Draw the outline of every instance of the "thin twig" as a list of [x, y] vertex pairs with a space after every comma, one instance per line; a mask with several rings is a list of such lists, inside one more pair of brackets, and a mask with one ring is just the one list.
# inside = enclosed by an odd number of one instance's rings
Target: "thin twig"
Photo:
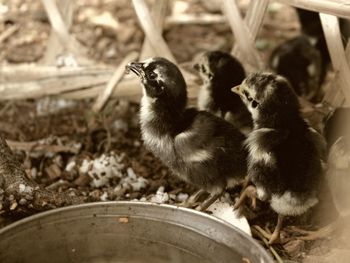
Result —
[[349, 19], [350, 17], [350, 7], [349, 0], [321, 0], [323, 1], [317, 0], [278, 0], [278, 1], [286, 4], [305, 9], [312, 11], [328, 14]]
[[57, 145], [43, 144], [37, 141], [31, 142], [23, 142], [8, 140], [6, 140], [7, 144], [9, 145], [11, 149], [15, 150], [32, 151], [41, 151], [57, 153], [62, 152], [77, 154], [80, 150], [76, 147], [71, 146]]
[[12, 25], [12, 26], [8, 28], [0, 34], [0, 45], [3, 42], [9, 37], [16, 32], [20, 28], [16, 25]]
[[159, 31], [156, 26], [150, 14], [150, 12], [145, 1], [143, 0], [132, 0], [137, 16], [145, 34], [151, 46], [158, 56], [162, 56], [166, 58], [175, 63], [176, 63], [175, 57], [174, 57], [164, 39]]
[[226, 16], [221, 15], [207, 14], [198, 14], [200, 15], [192, 14], [178, 14], [176, 15], [170, 16], [166, 18], [165, 22], [166, 26], [173, 25], [182, 24], [186, 25], [187, 24], [197, 24], [201, 25], [214, 24], [224, 23], [227, 21], [225, 17]]
[[346, 61], [346, 56], [342, 42], [341, 33], [340, 31], [338, 18], [332, 15], [320, 14], [320, 17], [327, 44], [330, 55], [335, 72], [339, 72], [339, 83], [342, 90], [345, 96], [347, 103], [350, 104], [350, 69], [347, 59]]
[[[163, 30], [164, 19], [165, 19], [167, 13], [168, 5], [168, 0], [160, 0], [162, 1], [155, 2], [152, 7], [152, 16], [154, 23], [157, 28], [159, 32], [159, 34], [162, 34]], [[147, 37], [145, 37], [143, 45], [141, 49], [140, 57], [140, 61], [155, 55], [157, 51], [153, 50], [152, 46]]]
[[[241, 60], [246, 62], [253, 70], [257, 70], [262, 69], [263, 65], [262, 60], [259, 55], [256, 49], [255, 50], [254, 40], [249, 29], [246, 24], [243, 20], [241, 16], [240, 11], [235, 1], [227, 0], [222, 0], [222, 9], [224, 13], [235, 36], [235, 40], [238, 45], [241, 52], [240, 57]], [[252, 69], [248, 68], [249, 72]]]
[[279, 255], [273, 247], [273, 246], [269, 244], [268, 240], [253, 226], [251, 230], [252, 230], [253, 235], [254, 235], [258, 237], [262, 240], [266, 247], [270, 248], [269, 249], [276, 259], [278, 263], [283, 263], [283, 261]]
[[112, 77], [109, 81], [105, 89], [100, 95], [93, 106], [93, 111], [95, 112], [99, 112], [103, 107], [113, 92], [114, 89], [117, 83], [120, 81], [124, 74], [127, 63], [134, 60], [138, 57], [138, 53], [136, 52], [131, 52], [126, 56], [117, 68]]
[[50, 23], [53, 29], [57, 34], [61, 43], [61, 45], [67, 49], [68, 50], [69, 49], [69, 45], [71, 42], [71, 40], [67, 26], [62, 18], [62, 17], [56, 4], [56, 0], [42, 0], [42, 2], [47, 14], [50, 21]]

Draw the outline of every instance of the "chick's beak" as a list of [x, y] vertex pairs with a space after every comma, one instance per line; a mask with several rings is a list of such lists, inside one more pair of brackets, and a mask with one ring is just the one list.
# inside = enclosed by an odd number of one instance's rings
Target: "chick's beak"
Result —
[[239, 95], [242, 95], [242, 93], [240, 85], [238, 85], [234, 87], [230, 90], [233, 92]]
[[137, 62], [129, 62], [126, 66], [126, 73], [129, 73], [130, 71], [134, 72], [137, 76], [141, 77], [141, 78], [145, 76], [143, 67], [143, 63]]

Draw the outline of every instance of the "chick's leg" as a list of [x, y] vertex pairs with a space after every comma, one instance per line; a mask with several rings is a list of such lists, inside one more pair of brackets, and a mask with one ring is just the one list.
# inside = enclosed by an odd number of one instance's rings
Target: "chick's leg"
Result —
[[281, 228], [282, 230], [284, 216], [280, 215], [278, 215], [277, 225], [276, 226], [269, 240], [269, 244], [272, 244], [280, 240], [280, 234]]
[[235, 209], [237, 209], [241, 207], [244, 203], [246, 199], [246, 198], [250, 198], [252, 202], [252, 206], [254, 210], [256, 208], [256, 204], [257, 192], [256, 187], [252, 185], [249, 185], [244, 189], [237, 202], [235, 203], [234, 208]]
[[335, 230], [337, 226], [338, 220], [334, 222], [315, 231], [311, 231], [300, 229], [296, 227], [290, 227], [291, 232], [299, 234], [303, 235], [301, 236], [299, 236], [298, 239], [306, 241], [313, 241], [319, 239], [325, 239], [330, 237], [330, 236]]
[[202, 195], [206, 193], [206, 191], [202, 189], [200, 189], [193, 194], [185, 201], [180, 204], [180, 206], [188, 208], [195, 206], [198, 200]]
[[223, 191], [219, 193], [210, 194], [210, 196], [205, 200], [197, 207], [196, 206], [196, 210], [200, 211], [204, 211], [220, 197], [225, 192]]

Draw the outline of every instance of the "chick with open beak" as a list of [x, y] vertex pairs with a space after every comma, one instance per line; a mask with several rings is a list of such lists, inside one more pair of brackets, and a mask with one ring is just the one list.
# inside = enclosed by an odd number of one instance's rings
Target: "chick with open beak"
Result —
[[[178, 67], [164, 58], [153, 58], [140, 63], [130, 62], [126, 68], [140, 77], [143, 94], [141, 101], [140, 115], [141, 133], [145, 146], [177, 175], [182, 179], [202, 189], [198, 193], [206, 191], [211, 194], [198, 209], [204, 210], [222, 194], [226, 187], [239, 183], [244, 179], [246, 172], [246, 159], [247, 153], [243, 146], [245, 136], [232, 125], [221, 118], [205, 111], [199, 111], [195, 109], [186, 109], [187, 98], [186, 83]], [[200, 194], [192, 196], [191, 202], [196, 202]]]

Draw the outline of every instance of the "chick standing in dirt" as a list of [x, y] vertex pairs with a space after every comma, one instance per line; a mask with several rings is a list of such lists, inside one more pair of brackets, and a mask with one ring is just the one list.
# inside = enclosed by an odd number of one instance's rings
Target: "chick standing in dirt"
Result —
[[254, 129], [245, 142], [249, 152], [248, 157], [248, 177], [255, 187], [249, 186], [242, 195], [236, 206], [241, 205], [243, 200], [247, 196], [269, 202], [271, 207], [278, 215], [278, 221], [275, 229], [270, 238], [270, 243], [275, 242], [279, 237], [284, 216], [296, 216], [304, 213], [318, 202], [318, 190], [323, 177], [321, 161], [324, 157], [325, 144], [321, 136], [306, 123], [300, 115], [298, 99], [287, 80], [281, 76], [269, 73], [254, 73], [247, 77], [240, 86], [235, 87], [231, 90], [240, 95], [242, 100], [252, 114], [254, 123]]
[[245, 106], [240, 99], [239, 96], [231, 92], [231, 88], [241, 83], [245, 77], [245, 72], [240, 62], [229, 54], [221, 51], [208, 51], [201, 54], [196, 60], [194, 67], [198, 72], [203, 82], [198, 97], [198, 108], [201, 110], [205, 110], [224, 118], [240, 129], [251, 129], [252, 125], [252, 119], [250, 114]]
[[[141, 63], [129, 63], [127, 68], [135, 73], [140, 78], [143, 91], [143, 96], [141, 101], [140, 118], [142, 136], [145, 146], [159, 158], [177, 175], [182, 179], [210, 193], [209, 197], [200, 207], [201, 211], [205, 209], [220, 196], [227, 186], [242, 181], [246, 173], [246, 152], [242, 145], [246, 137], [229, 123], [210, 113], [193, 109], [186, 109], [187, 98], [186, 83], [178, 67], [164, 58], [153, 58]], [[195, 195], [191, 201], [195, 202], [198, 195]]]

